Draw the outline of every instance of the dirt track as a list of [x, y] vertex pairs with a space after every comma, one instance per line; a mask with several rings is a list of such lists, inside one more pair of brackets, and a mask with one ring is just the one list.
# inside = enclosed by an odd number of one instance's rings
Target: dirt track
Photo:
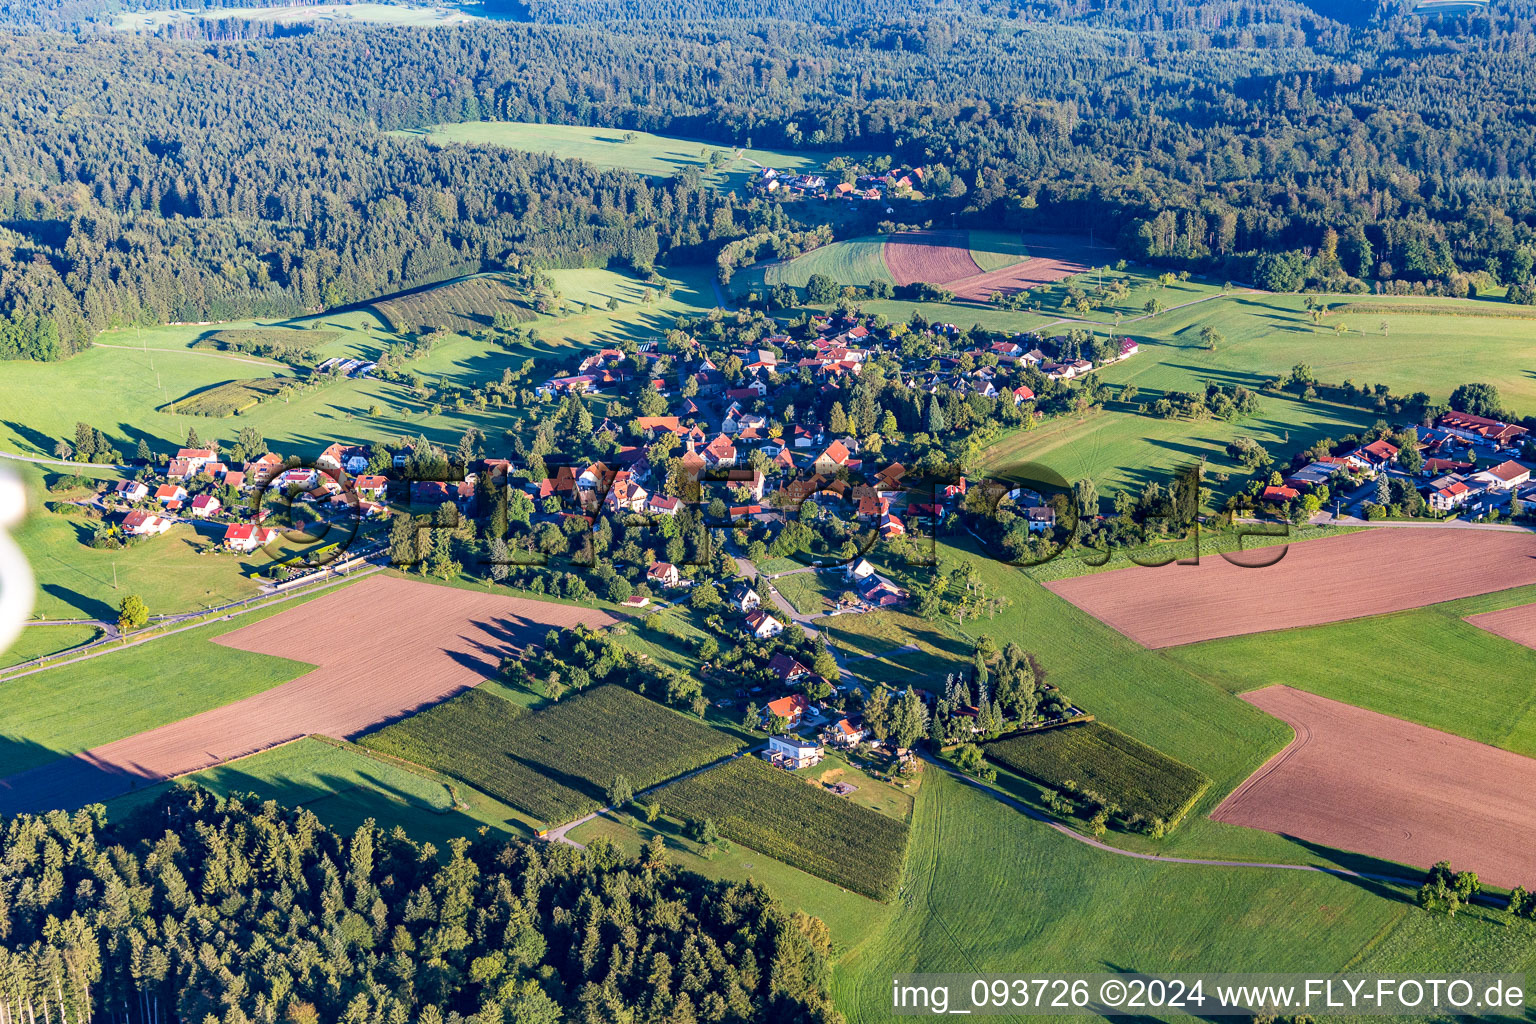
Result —
[[969, 249], [969, 233], [965, 231], [926, 231], [893, 234], [886, 242], [883, 249], [883, 257], [895, 283], [901, 287], [918, 282], [946, 286], [953, 282], [980, 274], [980, 269], [971, 257]]
[[[547, 629], [583, 623], [598, 626], [614, 621], [605, 612], [379, 576], [217, 638], [218, 644], [315, 664], [315, 670], [260, 694], [0, 780], [0, 813], [77, 806], [110, 798], [147, 784], [198, 770], [311, 733], [346, 737], [451, 696], [495, 674], [502, 656], [542, 638]], [[181, 671], [197, 673], [197, 665], [186, 665]]]
[[1298, 738], [1233, 792], [1213, 813], [1214, 820], [1257, 828], [1307, 841], [1424, 868], [1448, 859], [1455, 868], [1475, 870], [1484, 882], [1504, 887], [1536, 884], [1536, 810], [1529, 797], [1536, 789], [1536, 760], [1283, 686], [1272, 686], [1242, 695], [1242, 699], [1290, 724]]
[[[1536, 534], [1451, 530], [1368, 530], [1347, 535], [1289, 545], [1279, 563], [1261, 568], [1242, 568], [1218, 556], [1205, 556], [1196, 566], [1133, 567], [1046, 583], [1047, 588], [1148, 648], [1159, 648], [1276, 629], [1307, 626], [1406, 609], [1536, 583]], [[1233, 556], [1256, 564], [1274, 558], [1282, 548], [1268, 548]]]
[[1471, 615], [1465, 621], [1481, 629], [1532, 649], [1536, 649], [1536, 604], [1527, 604], [1507, 609]]

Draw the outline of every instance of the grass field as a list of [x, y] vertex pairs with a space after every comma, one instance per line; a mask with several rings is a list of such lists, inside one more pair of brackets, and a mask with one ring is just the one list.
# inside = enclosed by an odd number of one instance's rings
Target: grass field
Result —
[[[646, 176], [670, 177], [689, 169], [699, 170], [710, 183], [730, 188], [740, 186], [755, 170], [754, 162], [784, 170], [798, 171], [819, 168], [824, 158], [817, 155], [750, 149], [738, 151], [728, 146], [621, 129], [520, 122], [485, 121], [436, 125], [413, 133], [435, 142], [492, 145], [586, 161], [601, 168], [627, 170]], [[712, 153], [721, 154], [713, 166], [709, 161]]]
[[1146, 819], [1159, 819], [1170, 826], [1177, 824], [1209, 783], [1199, 772], [1098, 721], [1014, 737], [987, 744], [984, 748], [987, 758], [1051, 787], [1066, 790], [1070, 781], [1077, 791], [1088, 791], [1119, 807], [1124, 815], [1138, 815]]
[[1017, 233], [1011, 232], [972, 230], [969, 234], [969, 249], [971, 257], [981, 271], [986, 272], [1002, 269], [1027, 259], [1030, 255], [1027, 245], [1020, 241]]
[[309, 598], [286, 602], [228, 620], [223, 620], [73, 664], [62, 665], [6, 681], [0, 687], [0, 777], [188, 717], [247, 697], [302, 675], [312, 667], [303, 663], [234, 649], [210, 642], [214, 638], [306, 602]]
[[913, 679], [922, 687], [936, 691], [942, 690], [944, 675], [967, 667], [974, 651], [974, 644], [957, 637], [940, 624], [926, 621], [911, 612], [879, 611], [852, 615], [844, 615], [818, 620], [818, 625], [845, 656], [846, 667], [853, 677], [867, 684]]
[[250, 411], [261, 403], [277, 399], [294, 390], [301, 383], [295, 378], [278, 376], [261, 378], [231, 380], [192, 392], [167, 404], [161, 411], [176, 415], [223, 418]]
[[909, 828], [894, 817], [848, 802], [750, 754], [665, 788], [658, 797], [670, 814], [693, 820], [712, 819], [724, 837], [867, 896], [887, 901], [896, 895]]
[[1490, 910], [1472, 908], [1452, 918], [1427, 914], [1412, 905], [1410, 893], [1393, 887], [1308, 873], [1216, 868], [1133, 860], [1093, 850], [998, 805], [983, 793], [944, 776], [926, 780], [916, 805], [902, 899], [882, 925], [840, 958], [832, 975], [835, 1000], [853, 1024], [889, 1021], [891, 976], [908, 973], [1018, 973], [1021, 963], [1054, 973], [1115, 971], [1338, 971], [1435, 970], [1454, 963], [1522, 972], [1536, 966], [1536, 928]]
[[101, 633], [95, 626], [70, 626], [42, 626], [25, 629], [10, 647], [0, 652], [0, 669], [82, 645], [94, 639]]
[[1325, 625], [1212, 641], [1166, 652], [1170, 661], [1219, 686], [1236, 693], [1280, 683], [1533, 757], [1536, 751], [1536, 652], [1465, 623], [1466, 615], [1519, 605], [1536, 599], [1536, 587], [1525, 587], [1398, 613]]
[[772, 581], [775, 588], [783, 596], [802, 614], [814, 614], [826, 611], [834, 607], [841, 594], [853, 587], [843, 579], [841, 571], [818, 572], [814, 571], [782, 576]]
[[[767, 285], [787, 284], [803, 289], [812, 275], [823, 274], [840, 285], [866, 286], [872, 282], [894, 284], [883, 257], [885, 241], [879, 237], [834, 242], [813, 250], [786, 263], [770, 265], [761, 275]], [[737, 284], [737, 289], [748, 283], [749, 276]]]
[[741, 742], [618, 686], [599, 686], [532, 714], [494, 694], [473, 689], [450, 701], [361, 738], [364, 746], [445, 772], [550, 824], [571, 820], [601, 806], [615, 777], [624, 774], [636, 792], [731, 754]]

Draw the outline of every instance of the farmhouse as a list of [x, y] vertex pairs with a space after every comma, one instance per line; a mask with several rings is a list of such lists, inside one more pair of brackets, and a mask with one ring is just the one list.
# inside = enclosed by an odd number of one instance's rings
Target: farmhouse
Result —
[[767, 759], [777, 767], [793, 770], [814, 765], [822, 759], [823, 749], [818, 743], [797, 737], [774, 737], [770, 738]]
[[768, 715], [784, 718], [788, 722], [788, 727], [792, 729], [798, 726], [802, 717], [809, 707], [809, 701], [805, 695], [797, 693], [769, 702], [765, 709]]
[[176, 453], [175, 461], [184, 463], [189, 467], [187, 475], [195, 475], [199, 472], [209, 463], [217, 459], [217, 453], [211, 449], [203, 449], [183, 448]]
[[166, 484], [158, 487], [155, 492], [155, 498], [157, 502], [168, 507], [174, 506], [178, 507], [186, 500], [188, 493], [185, 488], [174, 484]]
[[122, 531], [131, 536], [151, 536], [166, 533], [172, 524], [171, 520], [153, 513], [136, 510], [128, 513], [121, 525]]
[[245, 553], [250, 553], [270, 543], [277, 537], [279, 532], [276, 528], [259, 526], [254, 524], [232, 524], [227, 527], [221, 545], [230, 550]]
[[776, 636], [783, 631], [783, 624], [766, 612], [760, 609], [747, 615], [746, 626], [753, 637], [757, 639], [766, 639]]

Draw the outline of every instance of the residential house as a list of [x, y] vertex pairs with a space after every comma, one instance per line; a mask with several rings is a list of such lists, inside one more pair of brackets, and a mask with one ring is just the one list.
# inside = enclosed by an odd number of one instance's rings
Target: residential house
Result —
[[1474, 492], [1464, 481], [1452, 479], [1429, 493], [1427, 502], [1431, 508], [1442, 512], [1451, 511], [1465, 504]]
[[270, 478], [282, 469], [284, 462], [282, 458], [275, 453], [269, 452], [264, 454], [259, 458], [246, 463], [243, 468], [244, 477], [252, 486], [261, 486], [266, 484]]
[[649, 568], [647, 575], [647, 584], [667, 589], [676, 588], [682, 583], [678, 568], [674, 564], [666, 562], [655, 562]]
[[651, 494], [646, 503], [646, 511], [652, 514], [671, 516], [675, 516], [680, 506], [680, 499], [658, 494]]
[[576, 485], [579, 490], [585, 492], [601, 491], [606, 489], [612, 477], [612, 472], [603, 462], [595, 462], [583, 470], [576, 478]]
[[899, 517], [888, 513], [880, 518], [878, 528], [881, 538], [888, 540], [898, 536], [905, 535], [907, 531], [904, 523]]
[[278, 536], [279, 532], [276, 528], [259, 526], [254, 524], [232, 524], [227, 527], [221, 544], [229, 550], [245, 553], [250, 553], [269, 544]]
[[840, 468], [849, 468], [852, 455], [847, 446], [840, 440], [835, 440], [817, 456], [812, 465], [816, 472], [830, 475]]
[[783, 631], [783, 624], [763, 610], [759, 609], [748, 614], [746, 621], [746, 627], [749, 633], [756, 639], [766, 639], [776, 636]]
[[720, 434], [703, 449], [703, 457], [706, 465], [711, 468], [730, 468], [736, 464], [737, 450], [729, 438], [724, 434]]
[[774, 654], [768, 663], [767, 668], [779, 682], [788, 685], [795, 683], [811, 674], [811, 670], [792, 656], [781, 651]]
[[121, 524], [122, 533], [135, 537], [156, 535], [165, 533], [172, 526], [172, 520], [159, 515], [135, 509], [125, 516]]
[[192, 499], [190, 505], [190, 515], [199, 518], [205, 518], [219, 512], [222, 506], [220, 501], [216, 497], [206, 494], [200, 494]]
[[188, 494], [185, 488], [175, 484], [167, 484], [157, 487], [154, 496], [156, 501], [162, 505], [169, 507], [174, 504], [177, 508], [186, 501]]
[[147, 485], [137, 480], [124, 480], [117, 483], [113, 490], [115, 495], [120, 499], [129, 502], [136, 502], [147, 496], [149, 492]]
[[187, 475], [195, 475], [199, 472], [210, 462], [214, 461], [218, 457], [215, 450], [201, 448], [183, 448], [176, 453], [175, 460], [186, 464], [191, 468]]
[[1043, 533], [1053, 530], [1056, 525], [1057, 518], [1055, 509], [1050, 506], [1031, 506], [1022, 510], [1027, 522], [1027, 530], [1032, 533], [1038, 532]]
[[775, 716], [787, 719], [788, 727], [792, 729], [798, 726], [803, 716], [810, 706], [809, 701], [805, 695], [797, 693], [769, 702], [765, 709], [767, 716]]
[[384, 498], [387, 492], [387, 478], [381, 475], [363, 475], [355, 478], [353, 485], [354, 491], [362, 498], [378, 501]]
[[1022, 385], [1012, 389], [1013, 399], [1015, 406], [1027, 401], [1032, 401], [1036, 396], [1032, 389], [1027, 386]]
[[1265, 487], [1261, 495], [1261, 500], [1268, 502], [1282, 503], [1291, 501], [1299, 497], [1301, 492], [1292, 487], [1271, 485]]
[[633, 479], [629, 471], [621, 470], [615, 476], [613, 482], [604, 499], [605, 507], [612, 511], [640, 512], [644, 506], [649, 492]]
[[740, 584], [731, 593], [729, 599], [732, 605], [741, 612], [750, 612], [760, 607], [761, 600], [755, 589], [745, 584]]
[[854, 716], [841, 719], [827, 729], [827, 741], [835, 746], [847, 749], [855, 747], [864, 740], [869, 733], [865, 727], [861, 716]]
[[793, 770], [818, 764], [823, 755], [823, 748], [815, 742], [797, 737], [782, 737], [776, 736], [770, 738], [767, 759], [777, 767]]

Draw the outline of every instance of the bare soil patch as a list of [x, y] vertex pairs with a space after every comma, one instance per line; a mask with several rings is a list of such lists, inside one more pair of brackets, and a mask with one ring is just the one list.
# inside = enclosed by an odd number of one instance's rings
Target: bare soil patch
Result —
[[[378, 576], [215, 639], [218, 644], [315, 664], [315, 670], [260, 694], [0, 780], [0, 813], [83, 805], [238, 758], [311, 733], [348, 737], [453, 696], [496, 674], [501, 658], [541, 639], [547, 630], [582, 623], [598, 627], [614, 621], [606, 612], [434, 585], [392, 577]], [[169, 670], [195, 677], [199, 666], [186, 664]]]
[[1010, 295], [1024, 290], [1049, 284], [1113, 261], [1116, 251], [1109, 247], [1089, 245], [1087, 239], [1066, 235], [1030, 235], [1022, 239], [1031, 257], [1020, 263], [998, 270], [956, 279], [945, 285], [960, 299], [986, 302], [994, 292]]
[[1465, 621], [1481, 629], [1529, 648], [1536, 649], [1536, 603], [1468, 616]]
[[[1536, 583], [1536, 536], [1530, 533], [1428, 528], [1383, 528], [1232, 555], [1257, 567], [1241, 567], [1218, 556], [1202, 558], [1199, 564], [1128, 568], [1046, 583], [1048, 589], [1146, 647], [1159, 648], [1264, 631], [1314, 625], [1407, 609]], [[1279, 556], [1275, 565], [1261, 565]]]
[[1292, 726], [1297, 738], [1232, 793], [1215, 811], [1212, 818], [1423, 868], [1447, 859], [1459, 870], [1474, 869], [1484, 882], [1505, 887], [1536, 882], [1536, 809], [1529, 797], [1536, 789], [1536, 760], [1277, 684], [1245, 694], [1241, 698]]
[[925, 231], [893, 234], [886, 242], [882, 253], [895, 284], [903, 286], [919, 282], [947, 286], [952, 282], [980, 274], [980, 269], [970, 255], [968, 231]]

